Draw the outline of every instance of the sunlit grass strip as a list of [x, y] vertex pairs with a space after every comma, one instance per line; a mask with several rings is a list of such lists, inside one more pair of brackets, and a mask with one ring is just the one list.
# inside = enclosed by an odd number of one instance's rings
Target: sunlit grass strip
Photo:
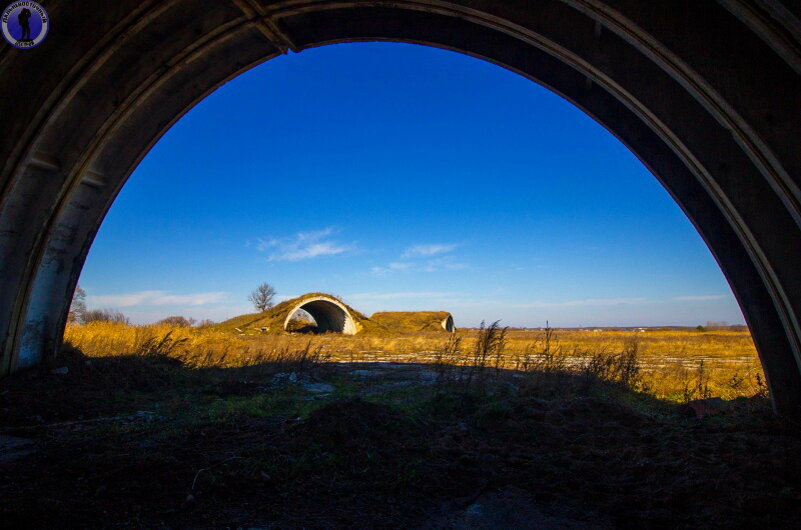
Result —
[[620, 362], [636, 363], [637, 377], [636, 388], [660, 398], [679, 401], [715, 396], [727, 399], [765, 393], [764, 376], [749, 333], [732, 331], [651, 331], [640, 333], [613, 331], [589, 332], [566, 330], [508, 330], [502, 338], [502, 348], [495, 344], [490, 353], [481, 353], [480, 342], [488, 339], [477, 330], [461, 330], [452, 337], [444, 338], [440, 332], [392, 336], [345, 336], [337, 334], [239, 335], [220, 330], [161, 326], [134, 326], [116, 323], [96, 322], [90, 324], [67, 326], [64, 339], [90, 357], [129, 355], [162, 355], [172, 357], [194, 367], [236, 367], [253, 365], [261, 362], [330, 361], [447, 363], [456, 367], [485, 362], [475, 356], [489, 355], [493, 367], [525, 371], [540, 370], [559, 370], [573, 372], [590, 369], [617, 370]]

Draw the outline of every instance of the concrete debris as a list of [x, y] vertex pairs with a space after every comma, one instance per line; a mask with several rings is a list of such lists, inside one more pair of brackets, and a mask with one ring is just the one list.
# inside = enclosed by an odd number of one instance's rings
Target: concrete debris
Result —
[[301, 385], [303, 389], [309, 392], [314, 393], [332, 393], [335, 389], [332, 384], [324, 383], [302, 383]]

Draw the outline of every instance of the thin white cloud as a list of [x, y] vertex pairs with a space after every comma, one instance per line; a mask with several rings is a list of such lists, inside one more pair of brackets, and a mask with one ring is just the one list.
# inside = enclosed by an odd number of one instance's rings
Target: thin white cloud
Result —
[[682, 296], [673, 298], [674, 301], [707, 301], [722, 300], [730, 297], [727, 295], [698, 295], [694, 296]]
[[259, 239], [256, 248], [260, 251], [269, 251], [268, 261], [300, 261], [325, 256], [331, 256], [346, 253], [356, 249], [356, 245], [339, 243], [329, 238], [337, 231], [332, 227], [321, 230], [297, 233], [293, 236], [283, 238]]
[[411, 271], [414, 268], [415, 264], [410, 262], [392, 262], [385, 267], [377, 266], [371, 268], [371, 273], [376, 276], [384, 276], [390, 273], [395, 272]]
[[315, 258], [317, 257], [341, 254], [352, 250], [354, 246], [348, 245], [341, 245], [327, 242], [325, 243], [316, 243], [300, 248], [282, 251], [271, 255], [269, 259], [273, 261], [296, 261]]
[[650, 301], [645, 298], [598, 298], [594, 299], [587, 299], [571, 300], [559, 302], [539, 301], [526, 302], [518, 303], [505, 300], [491, 300], [471, 299], [453, 300], [454, 305], [461, 307], [500, 307], [518, 309], [552, 308], [569, 307], [593, 307], [616, 306], [644, 304]]
[[458, 262], [453, 259], [449, 256], [446, 257], [429, 260], [422, 265], [421, 269], [425, 272], [453, 271], [467, 269], [468, 265], [464, 263]]
[[451, 256], [445, 256], [443, 257], [420, 261], [410, 261], [392, 262], [385, 266], [376, 266], [371, 268], [371, 273], [375, 276], [385, 276], [392, 273], [404, 273], [425, 272], [429, 273], [433, 272], [462, 270], [470, 267], [465, 263], [458, 262]]
[[296, 294], [292, 294], [294, 295], [277, 295], [274, 300], [275, 303], [279, 303], [284, 301], [293, 299], [298, 297], [302, 295]]
[[644, 298], [601, 298], [597, 299], [592, 299], [574, 300], [562, 302], [554, 302], [550, 303], [546, 302], [537, 304], [534, 306], [547, 307], [567, 307], [590, 306], [610, 306], [636, 304], [640, 304], [648, 302], [648, 300]]
[[199, 306], [218, 302], [225, 296], [226, 292], [207, 292], [178, 295], [171, 294], [167, 291], [142, 291], [138, 292], [107, 295], [91, 295], [86, 298], [87, 305], [91, 307], [113, 307], [158, 306]]
[[422, 244], [409, 247], [405, 250], [402, 256], [404, 258], [429, 257], [450, 252], [456, 249], [460, 245], [456, 244], [444, 244], [437, 243], [433, 244]]
[[409, 291], [405, 292], [377, 293], [365, 292], [367, 293], [358, 293], [347, 296], [346, 298], [350, 300], [358, 300], [362, 301], [367, 300], [384, 300], [407, 299], [445, 298], [456, 296], [457, 293], [447, 292], [415, 291]]

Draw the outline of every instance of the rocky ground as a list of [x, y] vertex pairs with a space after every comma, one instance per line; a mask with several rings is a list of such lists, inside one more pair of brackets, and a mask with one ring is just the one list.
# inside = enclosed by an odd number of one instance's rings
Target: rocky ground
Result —
[[0, 515], [5, 527], [338, 528], [632, 528], [796, 527], [801, 510], [801, 438], [798, 426], [774, 419], [764, 401], [748, 400], [698, 407], [678, 407], [606, 383], [558, 373], [531, 375], [505, 371], [469, 372], [422, 365], [379, 363], [345, 363], [302, 366], [288, 364], [226, 369], [191, 369], [172, 359], [159, 357], [119, 357], [88, 360], [75, 353], [67, 361], [46, 371], [24, 374], [0, 382]]

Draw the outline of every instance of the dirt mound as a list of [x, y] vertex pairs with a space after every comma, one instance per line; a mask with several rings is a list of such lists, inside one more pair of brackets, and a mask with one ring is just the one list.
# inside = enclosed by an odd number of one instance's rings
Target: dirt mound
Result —
[[441, 333], [449, 332], [453, 330], [453, 319], [450, 313], [443, 311], [419, 311], [415, 312], [378, 312], [373, 314], [370, 318], [373, 322], [378, 323], [394, 333], [440, 332]]
[[357, 333], [386, 333], [385, 327], [376, 323], [335, 296], [325, 293], [310, 293], [280, 303], [264, 312], [237, 316], [216, 325], [213, 329], [232, 332], [250, 334], [264, 333], [269, 334], [285, 334], [284, 324], [288, 316], [300, 305], [306, 301], [318, 298], [324, 298], [332, 300], [346, 309], [355, 326]]
[[[330, 372], [333, 391], [324, 400], [311, 399], [301, 385], [274, 385], [275, 376], [261, 369], [201, 370], [151, 357], [86, 358], [71, 354], [49, 370], [18, 375], [0, 382], [0, 422], [11, 459], [0, 463], [0, 488], [4, 501], [0, 514], [7, 527], [246, 528], [473, 528], [578, 527], [599, 522], [623, 528], [703, 528], [732, 527], [795, 528], [800, 512], [801, 441], [797, 426], [783, 424], [769, 413], [753, 415], [754, 402], [730, 402], [726, 413], [702, 418], [681, 416], [681, 407], [668, 404], [646, 408], [644, 397], [612, 386], [587, 388], [587, 394], [565, 393], [560, 397], [502, 392], [407, 386], [409, 394], [380, 393], [371, 400], [334, 398], [356, 392], [371, 381], [352, 366]], [[380, 367], [375, 385], [396, 381], [401, 365]]]
[[398, 444], [403, 439], [418, 436], [422, 427], [408, 417], [387, 406], [371, 403], [358, 398], [348, 400], [331, 403], [312, 412], [307, 419], [293, 426], [288, 433], [297, 442], [305, 442], [333, 447], [365, 447], [365, 444]]

